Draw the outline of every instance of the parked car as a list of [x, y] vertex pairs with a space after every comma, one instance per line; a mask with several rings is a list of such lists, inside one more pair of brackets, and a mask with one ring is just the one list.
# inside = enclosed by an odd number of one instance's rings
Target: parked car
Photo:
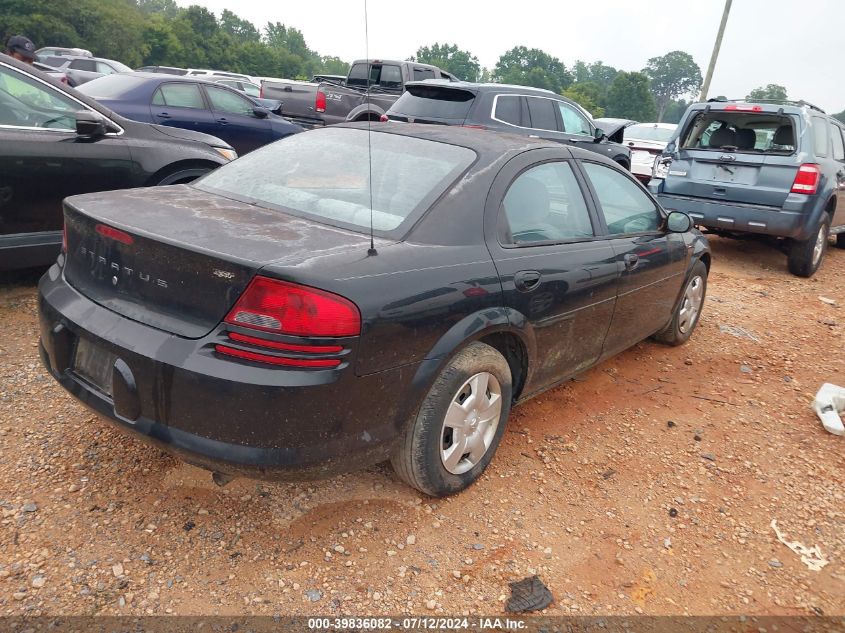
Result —
[[41, 59], [43, 63], [67, 74], [68, 78], [72, 81], [74, 86], [79, 86], [94, 79], [107, 75], [124, 72], [132, 72], [131, 68], [115, 60], [85, 56], [69, 56], [45, 57]]
[[667, 208], [680, 210], [689, 214], [696, 224], [725, 235], [760, 234], [781, 238], [787, 251], [788, 268], [794, 275], [811, 277], [822, 263], [828, 244], [828, 235], [835, 235], [838, 248], [845, 248], [845, 144], [843, 140], [843, 124], [820, 109], [805, 102], [769, 101], [712, 101], [693, 104], [688, 108], [661, 159], [655, 163], [654, 177], [649, 186]]
[[623, 143], [631, 148], [631, 170], [634, 175], [647, 183], [651, 179], [654, 163], [657, 156], [661, 155], [677, 127], [677, 124], [661, 123], [635, 123], [625, 127], [623, 139]]
[[193, 77], [179, 77], [163, 74], [132, 73], [107, 76], [80, 86], [80, 91], [127, 118], [216, 135], [235, 148], [240, 156], [261, 146], [302, 130], [302, 128], [260, 106], [244, 95], [230, 88]]
[[144, 66], [136, 69], [136, 72], [140, 72], [159, 73], [180, 76], [188, 75], [188, 70], [182, 68], [162, 66]]
[[409, 61], [357, 60], [351, 66], [347, 77], [341, 83], [335, 80], [319, 82], [283, 81], [263, 80], [261, 97], [277, 99], [283, 101], [283, 115], [307, 128], [312, 128], [349, 121], [378, 120], [404, 91], [406, 82], [429, 79], [455, 79], [451, 75], [434, 66]]
[[479, 478], [504, 434], [510, 408], [650, 336], [672, 345], [687, 341], [695, 328], [704, 300], [710, 256], [706, 241], [683, 213], [668, 214], [628, 172], [597, 154], [547, 141], [431, 125], [377, 126], [358, 122], [298, 134], [245, 156], [191, 185], [68, 198], [65, 203], [67, 252], [39, 283], [42, 361], [54, 378], [72, 394], [119, 427], [225, 476], [242, 473], [264, 478], [322, 476], [391, 459], [399, 476], [431, 496], [455, 493]]
[[70, 195], [131, 187], [186, 182], [236, 158], [236, 154], [228, 144], [211, 136], [130, 121], [119, 116], [86, 97], [24, 64], [0, 54], [0, 270], [48, 265], [56, 259], [62, 239], [62, 199]]
[[61, 56], [83, 56], [92, 57], [93, 55], [90, 50], [78, 48], [56, 47], [43, 47], [35, 51], [37, 57], [42, 58], [42, 57]]
[[575, 102], [553, 92], [535, 88], [502, 84], [480, 84], [461, 82], [427, 81], [407, 83], [405, 92], [390, 108], [382, 120], [396, 122], [410, 122], [464, 126], [520, 134], [534, 138], [541, 138], [576, 145], [611, 158], [626, 169], [630, 169], [631, 161], [630, 149], [607, 138], [607, 132], [596, 125], [589, 114]]
[[58, 70], [57, 69], [37, 61], [32, 63], [32, 67], [60, 82], [66, 85], [73, 87], [73, 85], [65, 72]]
[[218, 77], [223, 77], [242, 80], [257, 84], [260, 83], [256, 78], [248, 75], [219, 70], [201, 69], [187, 69], [187, 75], [208, 79], [212, 79]]

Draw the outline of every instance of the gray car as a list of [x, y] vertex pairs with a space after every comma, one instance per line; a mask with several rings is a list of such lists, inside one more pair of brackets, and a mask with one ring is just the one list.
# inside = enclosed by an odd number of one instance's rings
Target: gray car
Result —
[[687, 212], [697, 225], [724, 235], [757, 234], [780, 237], [788, 255], [788, 269], [796, 276], [811, 277], [822, 263], [830, 236], [835, 236], [837, 248], [845, 248], [845, 126], [819, 108], [805, 102], [771, 101], [713, 101], [691, 104], [661, 157], [656, 160], [650, 187], [665, 208]]
[[77, 86], [105, 75], [127, 72], [132, 72], [132, 69], [118, 61], [108, 59], [85, 56], [65, 56], [45, 57], [41, 62], [66, 73], [73, 86]]

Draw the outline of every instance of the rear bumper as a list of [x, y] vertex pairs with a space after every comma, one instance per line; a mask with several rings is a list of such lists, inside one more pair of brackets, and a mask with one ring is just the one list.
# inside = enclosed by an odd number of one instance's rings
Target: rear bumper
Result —
[[[90, 301], [65, 282], [58, 266], [53, 266], [39, 283], [40, 350], [44, 366], [64, 388], [90, 409], [131, 435], [173, 452], [189, 463], [220, 472], [269, 479], [296, 479], [324, 477], [377, 463], [389, 457], [405, 417], [415, 366], [406, 366], [363, 377], [355, 376], [351, 362], [334, 369], [308, 370], [272, 367], [220, 357], [213, 350], [215, 342], [224, 342], [218, 330], [200, 339], [185, 339], [127, 319]], [[81, 336], [118, 357], [112, 376], [112, 396], [106, 395], [75, 374], [72, 367], [76, 343]]]
[[62, 231], [45, 231], [43, 232], [0, 236], [0, 271], [36, 267], [46, 267], [55, 262], [60, 250], [62, 239]]
[[662, 206], [668, 211], [675, 210], [688, 214], [696, 225], [725, 231], [751, 233], [800, 239], [804, 240], [808, 215], [807, 211], [797, 211], [737, 203], [718, 201], [659, 193], [657, 197]]

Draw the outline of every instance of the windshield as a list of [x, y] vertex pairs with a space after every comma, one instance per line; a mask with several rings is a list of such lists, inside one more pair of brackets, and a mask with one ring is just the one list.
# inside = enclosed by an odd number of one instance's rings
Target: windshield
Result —
[[115, 74], [100, 77], [85, 83], [77, 87], [77, 90], [89, 96], [99, 99], [112, 99], [119, 98], [149, 80], [145, 78], [134, 75]]
[[659, 127], [654, 124], [639, 124], [628, 127], [623, 134], [626, 139], [633, 139], [654, 141], [663, 142], [668, 142], [675, 130], [676, 126], [666, 127]]
[[[329, 128], [294, 135], [255, 151], [213, 172], [195, 184], [197, 188], [263, 207], [293, 213], [362, 232], [369, 231], [371, 219], [373, 228], [380, 233], [389, 233], [426, 210], [475, 159], [475, 153], [470, 149], [433, 141], [380, 132], [368, 134], [365, 129]], [[372, 181], [369, 177], [368, 144], [372, 152]]]
[[795, 150], [795, 129], [791, 116], [772, 113], [718, 110], [720, 111], [701, 112], [692, 117], [682, 136], [681, 147], [685, 149], [696, 149], [720, 151], [729, 148], [739, 152], [781, 154], [792, 154]]

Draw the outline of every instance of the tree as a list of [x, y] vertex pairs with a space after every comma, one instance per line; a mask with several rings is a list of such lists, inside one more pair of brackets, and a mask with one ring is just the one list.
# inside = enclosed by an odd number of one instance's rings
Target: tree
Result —
[[681, 51], [673, 51], [662, 56], [649, 59], [646, 67], [642, 72], [651, 80], [651, 90], [654, 95], [657, 107], [657, 122], [662, 121], [667, 107], [672, 100], [698, 90], [702, 83], [701, 71], [699, 67], [688, 53]]
[[649, 122], [653, 120], [655, 115], [655, 100], [649, 88], [649, 78], [642, 73], [621, 71], [617, 75], [608, 92], [606, 117], [623, 118], [644, 122]]
[[324, 74], [347, 75], [350, 67], [349, 63], [335, 56], [323, 56], [320, 60], [321, 64], [317, 72]]
[[530, 86], [547, 89], [559, 93], [572, 83], [572, 77], [560, 60], [538, 49], [528, 49], [522, 45], [508, 51], [500, 57], [494, 69], [493, 77], [496, 82]]
[[228, 9], [224, 9], [221, 15], [220, 24], [221, 30], [240, 42], [251, 41], [256, 42], [260, 41], [260, 34], [257, 28], [250, 22], [240, 18]]
[[460, 50], [455, 44], [442, 44], [436, 43], [431, 46], [420, 47], [410, 61], [415, 61], [436, 66], [466, 81], [477, 81], [480, 70], [480, 65], [477, 58], [468, 51]]
[[845, 110], [843, 110], [843, 111], [837, 114], [833, 115], [835, 118], [844, 123], [845, 123]]
[[587, 81], [574, 83], [564, 90], [562, 94], [580, 105], [585, 109], [592, 114], [593, 118], [599, 118], [604, 116], [604, 109], [603, 105], [605, 97], [605, 91], [597, 84], [593, 82]]
[[787, 92], [785, 87], [775, 84], [768, 84], [767, 86], [755, 88], [746, 96], [746, 100], [750, 101], [763, 100], [787, 100]]
[[670, 123], [679, 123], [681, 118], [684, 114], [689, 105], [687, 101], [683, 99], [671, 101], [667, 107], [663, 118], [663, 122]]
[[602, 61], [597, 61], [589, 64], [579, 60], [577, 60], [573, 68], [573, 74], [575, 83], [584, 83], [588, 82], [593, 83], [600, 87], [605, 91], [609, 88], [616, 75], [619, 71], [613, 67], [605, 65]]

